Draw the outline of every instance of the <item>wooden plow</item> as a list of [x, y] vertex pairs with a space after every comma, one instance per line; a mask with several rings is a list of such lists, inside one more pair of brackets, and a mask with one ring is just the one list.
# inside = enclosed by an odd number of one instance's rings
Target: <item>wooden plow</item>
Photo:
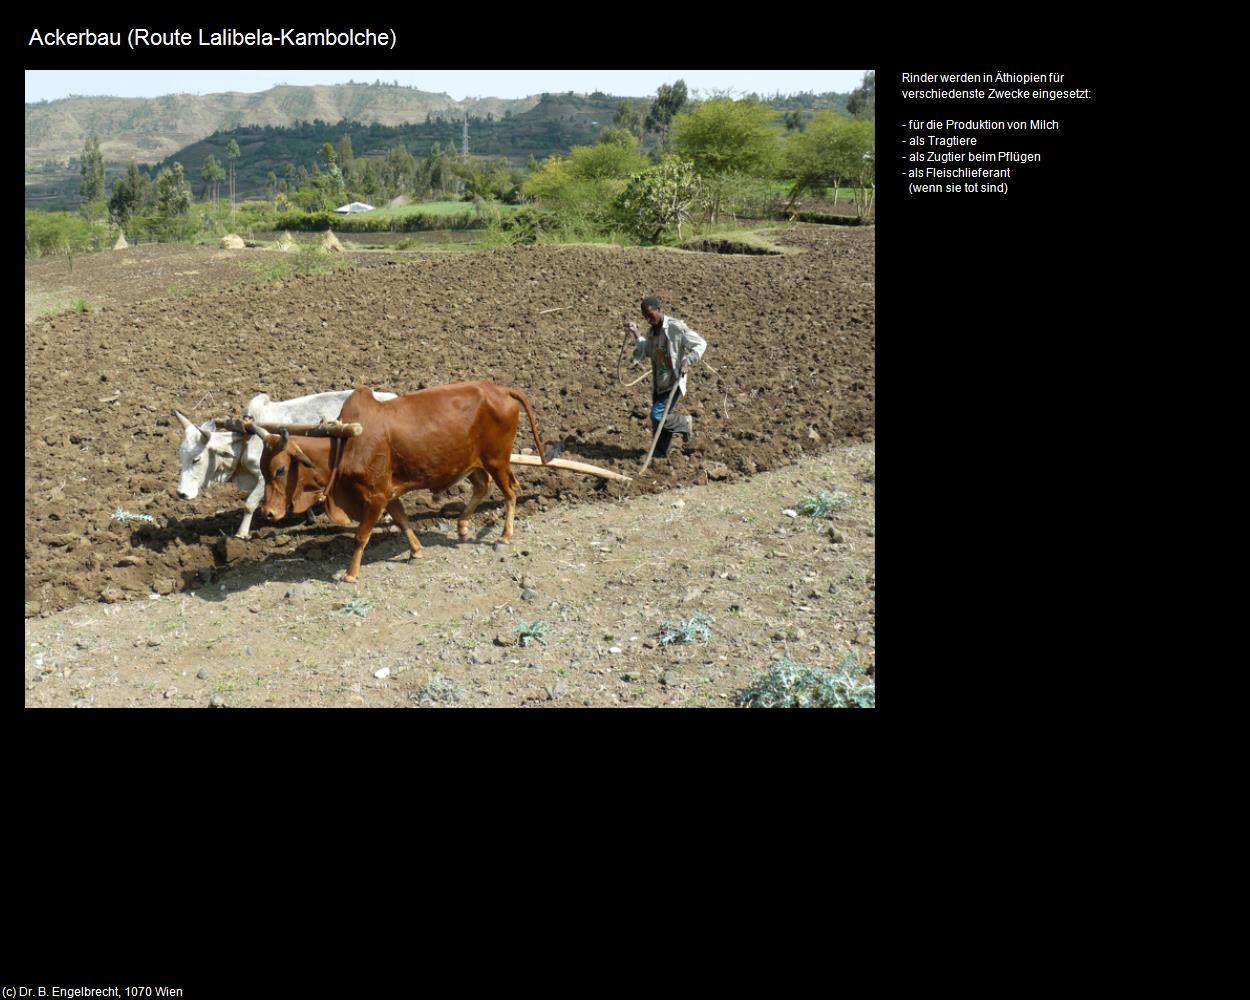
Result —
[[[260, 425], [247, 418], [241, 420], [228, 418], [215, 421], [217, 427], [243, 434], [254, 433], [262, 437], [268, 434], [340, 438], [344, 439], [360, 435], [363, 431], [363, 425], [355, 422], [323, 421], [316, 424], [302, 424]], [[633, 478], [587, 463], [557, 458], [553, 458], [544, 465], [540, 457], [535, 455], [512, 454], [509, 459], [512, 465], [533, 466], [568, 471], [623, 482], [630, 482]]]

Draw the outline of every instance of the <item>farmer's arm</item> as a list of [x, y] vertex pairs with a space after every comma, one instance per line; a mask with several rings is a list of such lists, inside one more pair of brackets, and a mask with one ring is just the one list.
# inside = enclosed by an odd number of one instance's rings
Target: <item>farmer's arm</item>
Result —
[[683, 326], [683, 350], [684, 354], [683, 367], [689, 367], [698, 361], [706, 349], [707, 341], [691, 329]]
[[633, 355], [633, 360], [638, 361], [649, 355], [648, 347], [650, 343], [650, 339], [644, 335], [640, 334], [636, 324], [632, 322], [628, 324], [627, 329], [633, 334], [636, 339], [636, 343]]

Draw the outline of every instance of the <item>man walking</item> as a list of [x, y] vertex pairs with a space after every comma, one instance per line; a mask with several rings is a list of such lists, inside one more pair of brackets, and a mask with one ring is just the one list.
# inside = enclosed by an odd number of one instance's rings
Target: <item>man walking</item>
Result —
[[[633, 360], [652, 359], [653, 403], [650, 415], [652, 434], [663, 420], [663, 426], [653, 455], [657, 458], [667, 458], [673, 433], [683, 434], [688, 440], [692, 430], [692, 418], [687, 415], [677, 415], [675, 411], [686, 392], [687, 373], [690, 366], [699, 360], [707, 346], [706, 341], [683, 322], [663, 314], [658, 298], [648, 297], [642, 300], [641, 310], [650, 327], [648, 334], [641, 334], [636, 324], [631, 322], [627, 327], [637, 340]], [[677, 389], [666, 412], [665, 405], [675, 384]]]

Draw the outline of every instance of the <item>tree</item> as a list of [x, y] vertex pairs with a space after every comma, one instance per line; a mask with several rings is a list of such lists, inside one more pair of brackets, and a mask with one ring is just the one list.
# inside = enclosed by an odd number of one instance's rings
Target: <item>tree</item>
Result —
[[608, 127], [601, 130], [597, 137], [597, 144], [614, 144], [633, 150], [637, 148], [638, 139], [632, 132], [624, 128]]
[[853, 91], [848, 99], [847, 108], [851, 115], [875, 122], [875, 71], [871, 70], [865, 73], [860, 87]]
[[110, 218], [124, 228], [133, 216], [142, 214], [146, 210], [150, 195], [151, 182], [148, 175], [139, 171], [136, 161], [132, 158], [129, 163], [126, 176], [115, 180], [112, 195], [109, 202]]
[[235, 161], [240, 157], [240, 149], [236, 140], [232, 137], [227, 144], [226, 151], [227, 158], [229, 162], [229, 186], [231, 206], [232, 213], [235, 203], [235, 178], [236, 174]]
[[620, 100], [613, 118], [613, 125], [620, 129], [627, 130], [640, 140], [644, 133], [643, 116], [629, 100]]
[[192, 196], [190, 185], [184, 175], [184, 169], [181, 163], [175, 162], [172, 169], [162, 170], [156, 181], [156, 205], [165, 235], [175, 239], [183, 239], [189, 237], [191, 230], [190, 211]]
[[657, 242], [665, 228], [670, 225], [676, 225], [677, 238], [680, 242], [682, 224], [703, 195], [703, 184], [692, 163], [675, 156], [666, 156], [659, 164], [633, 176], [617, 201], [617, 208], [625, 216], [627, 225], [644, 242]]
[[816, 112], [806, 131], [792, 136], [786, 151], [786, 173], [795, 178], [786, 211], [792, 210], [801, 193], [831, 187], [837, 189], [844, 181], [854, 188], [857, 214], [863, 219], [869, 212], [875, 191], [875, 128], [871, 122], [863, 119], [848, 119], [832, 111]]
[[104, 164], [99, 145], [99, 136], [93, 131], [85, 141], [80, 169], [80, 193], [84, 202], [89, 203], [98, 201], [104, 198], [106, 194], [104, 179]]
[[345, 133], [340, 138], [337, 149], [337, 156], [340, 167], [344, 172], [349, 171], [355, 158], [353, 152], [351, 140], [349, 134]]
[[781, 153], [778, 134], [771, 125], [779, 114], [761, 102], [720, 98], [705, 102], [689, 112], [678, 115], [672, 122], [673, 147], [675, 151], [693, 163], [697, 172], [707, 179], [710, 190], [709, 212], [713, 222], [719, 213], [726, 184], [734, 174], [771, 177], [780, 161]]
[[671, 121], [685, 108], [688, 98], [687, 87], [683, 80], [678, 80], [673, 85], [663, 84], [657, 89], [657, 95], [649, 107], [644, 124], [645, 130], [659, 133], [661, 145], [667, 145]]
[[205, 193], [206, 195], [211, 184], [212, 190], [212, 199], [214, 203], [218, 200], [220, 180], [225, 178], [225, 172], [221, 165], [214, 156], [210, 154], [204, 164], [202, 171], [202, 179], [205, 184]]

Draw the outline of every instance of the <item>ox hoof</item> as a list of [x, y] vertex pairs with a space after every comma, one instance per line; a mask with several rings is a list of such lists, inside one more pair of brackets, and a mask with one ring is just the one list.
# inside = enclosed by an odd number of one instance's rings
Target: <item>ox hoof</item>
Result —
[[496, 541], [493, 546], [493, 550], [497, 552], [510, 545], [511, 543], [501, 539]]
[[356, 584], [358, 578], [348, 575], [346, 571], [341, 571], [334, 576], [335, 582], [339, 583]]

